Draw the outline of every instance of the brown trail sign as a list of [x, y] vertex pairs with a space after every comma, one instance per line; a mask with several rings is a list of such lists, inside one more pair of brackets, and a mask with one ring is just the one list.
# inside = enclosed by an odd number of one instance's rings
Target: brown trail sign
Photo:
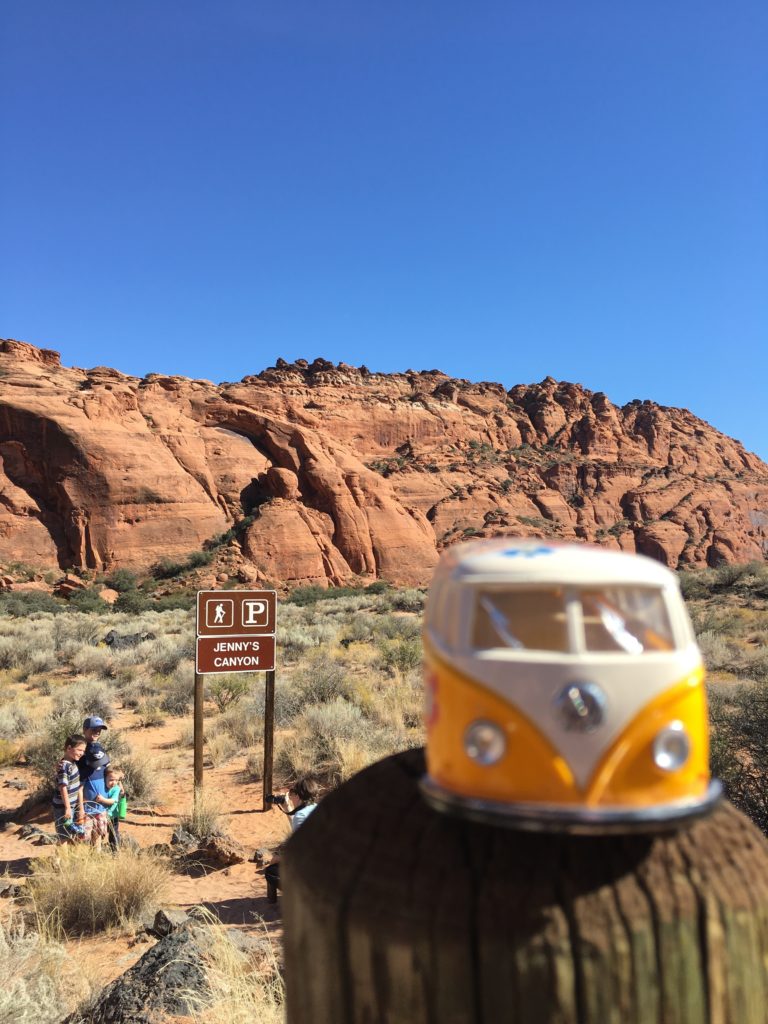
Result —
[[263, 810], [268, 808], [267, 798], [272, 789], [274, 714], [276, 600], [275, 591], [199, 591], [197, 595], [194, 724], [194, 775], [196, 800], [201, 790], [203, 779], [203, 675], [234, 672], [265, 671], [266, 679], [263, 791]]

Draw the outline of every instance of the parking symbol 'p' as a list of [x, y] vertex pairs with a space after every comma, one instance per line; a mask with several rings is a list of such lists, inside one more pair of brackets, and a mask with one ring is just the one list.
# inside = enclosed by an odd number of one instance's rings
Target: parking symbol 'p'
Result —
[[269, 623], [269, 605], [267, 601], [263, 600], [245, 600], [242, 604], [242, 625], [246, 627], [266, 627]]

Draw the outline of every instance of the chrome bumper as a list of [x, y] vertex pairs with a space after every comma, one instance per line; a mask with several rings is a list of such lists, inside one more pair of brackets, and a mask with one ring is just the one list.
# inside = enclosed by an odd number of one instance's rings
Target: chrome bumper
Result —
[[640, 808], [614, 806], [602, 808], [586, 807], [582, 805], [560, 805], [529, 803], [508, 803], [462, 796], [445, 789], [425, 774], [419, 783], [422, 794], [429, 805], [435, 810], [480, 823], [527, 831], [596, 835], [663, 831], [674, 830], [710, 813], [721, 799], [723, 791], [719, 780], [712, 779], [703, 798]]

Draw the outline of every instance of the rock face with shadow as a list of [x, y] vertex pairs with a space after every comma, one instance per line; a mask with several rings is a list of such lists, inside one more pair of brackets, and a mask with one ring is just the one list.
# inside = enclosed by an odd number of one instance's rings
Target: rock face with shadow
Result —
[[139, 379], [102, 366], [87, 370], [62, 366], [58, 353], [11, 340], [0, 342], [0, 562], [20, 559], [38, 566], [107, 570], [121, 566], [140, 570], [163, 558], [180, 559], [218, 536], [217, 567], [247, 583], [340, 584], [379, 579], [414, 586], [427, 582], [441, 548], [465, 537], [501, 534], [587, 540], [653, 556], [671, 566], [716, 564], [764, 558], [768, 547], [768, 465], [687, 411], [638, 400], [617, 408], [604, 395], [548, 378], [538, 384], [512, 387], [452, 379], [436, 370], [385, 375], [324, 360], [285, 362], [234, 384], [151, 374]]

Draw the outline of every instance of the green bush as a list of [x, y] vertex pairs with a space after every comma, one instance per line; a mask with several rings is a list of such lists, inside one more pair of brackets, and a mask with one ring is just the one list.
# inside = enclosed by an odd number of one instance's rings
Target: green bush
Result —
[[141, 591], [136, 589], [128, 589], [120, 593], [113, 606], [114, 611], [131, 614], [139, 614], [147, 610], [153, 605], [150, 597]]
[[419, 666], [422, 660], [422, 647], [420, 639], [416, 638], [405, 639], [381, 640], [378, 645], [380, 665], [390, 673], [397, 671], [404, 673]]
[[157, 598], [152, 606], [158, 611], [187, 610], [194, 608], [196, 600], [196, 591], [184, 590], [172, 594]]
[[51, 595], [42, 591], [18, 591], [0, 594], [0, 614], [15, 617], [25, 617], [34, 613], [43, 612], [58, 614], [64, 611], [66, 607], [64, 603], [58, 600]]
[[105, 582], [106, 586], [121, 593], [125, 593], [137, 589], [138, 582], [136, 574], [125, 568], [121, 568], [114, 571], [106, 577]]
[[723, 781], [728, 798], [753, 821], [764, 833], [768, 834], [768, 790], [764, 782], [768, 774], [768, 682], [748, 683], [709, 686], [709, 704], [712, 729], [711, 740], [711, 765], [713, 774]]
[[207, 685], [207, 695], [213, 702], [219, 712], [223, 712], [240, 701], [248, 692], [251, 686], [251, 680], [247, 674], [227, 673], [213, 678]]
[[95, 590], [89, 589], [74, 591], [69, 598], [68, 603], [68, 611], [88, 613], [97, 612], [104, 612], [109, 611], [111, 606], [101, 598], [101, 597]]

